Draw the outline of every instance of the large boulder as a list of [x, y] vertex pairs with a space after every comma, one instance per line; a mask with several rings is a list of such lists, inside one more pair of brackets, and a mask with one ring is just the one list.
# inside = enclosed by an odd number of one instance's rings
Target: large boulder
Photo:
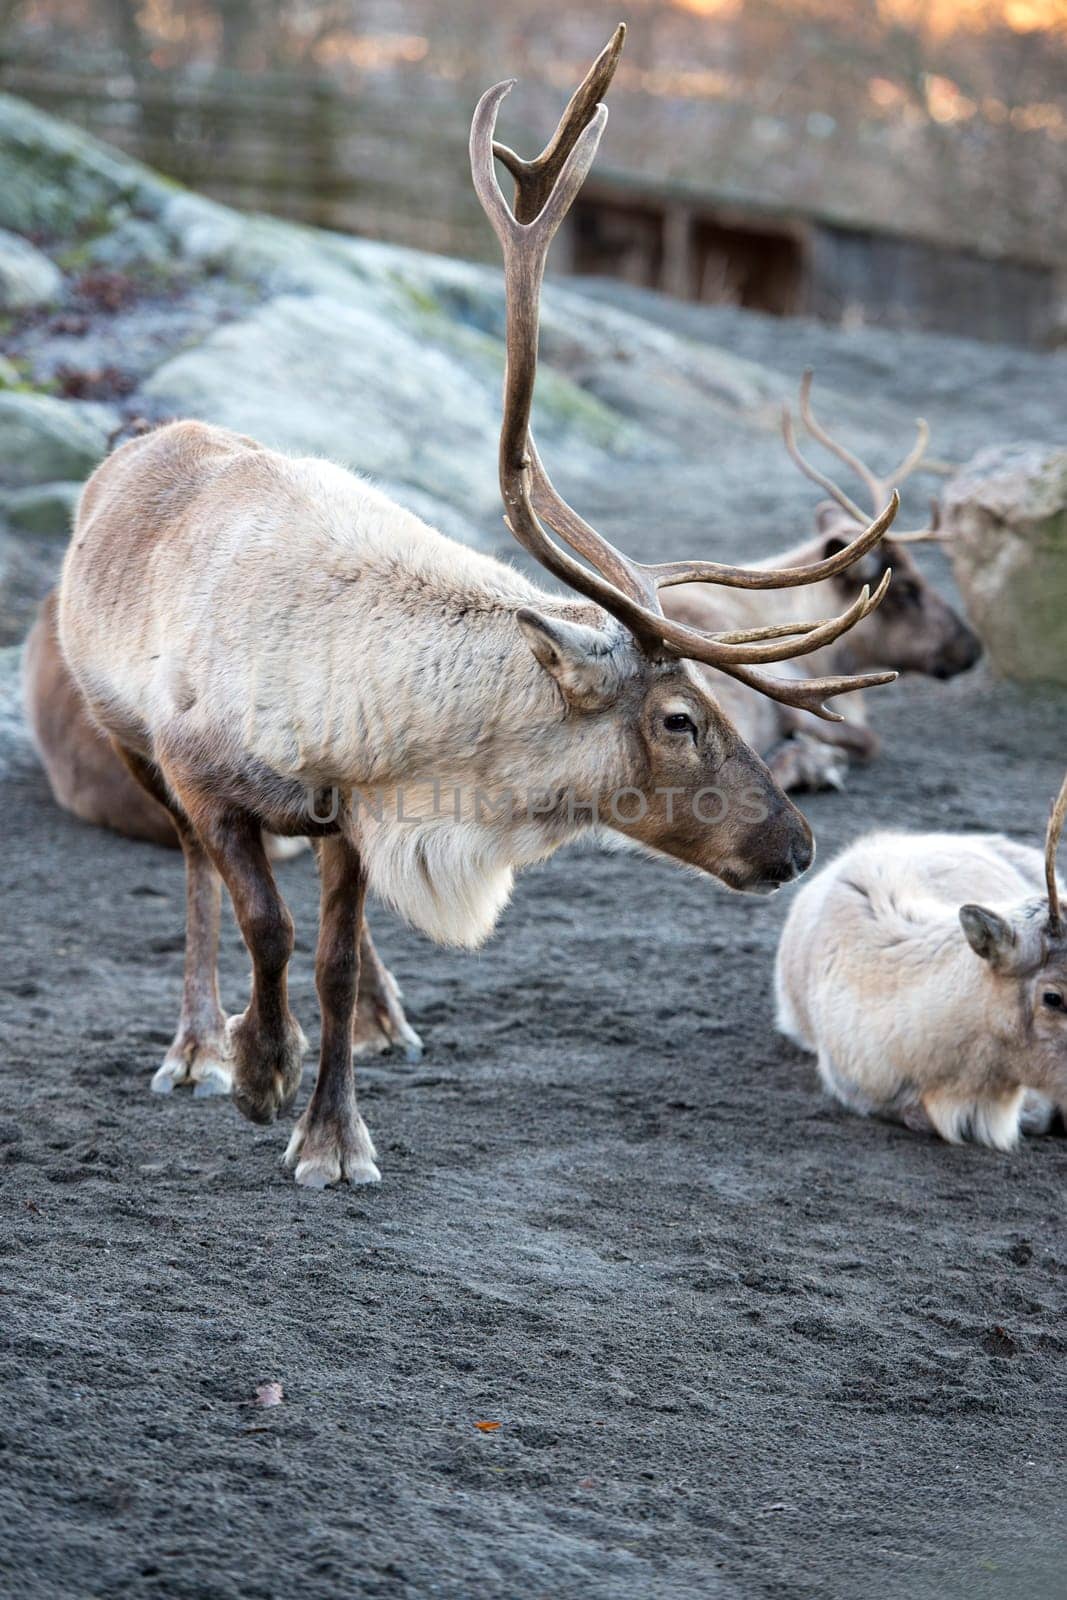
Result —
[[27, 533], [67, 538], [71, 532], [74, 514], [82, 486], [80, 482], [59, 482], [29, 485], [0, 496], [0, 509], [11, 528]]
[[0, 391], [0, 483], [9, 487], [82, 480], [106, 454], [110, 434], [120, 423], [119, 415], [106, 406], [85, 402], [63, 401], [50, 396], [18, 391]]
[[245, 320], [223, 326], [198, 347], [178, 355], [155, 371], [143, 390], [164, 413], [198, 417], [251, 434], [267, 445], [299, 453], [317, 454], [373, 474], [401, 480], [484, 515], [496, 501], [495, 460], [483, 442], [492, 436], [492, 402], [488, 390], [431, 347], [419, 346], [412, 332], [359, 305], [313, 295], [274, 298]]
[[0, 227], [0, 312], [22, 311], [51, 303], [60, 296], [63, 286], [62, 274], [52, 261], [28, 241]]
[[943, 499], [943, 513], [955, 575], [970, 615], [998, 672], [1023, 681], [1043, 680], [1067, 684], [1067, 449], [1018, 444], [984, 450], [948, 483]]
[[22, 645], [7, 645], [0, 648], [0, 777], [7, 777], [20, 770], [32, 768], [35, 762], [32, 740], [24, 716], [21, 672], [22, 660]]
[[159, 213], [173, 194], [176, 187], [133, 160], [107, 148], [77, 128], [41, 112], [13, 96], [0, 94], [0, 225], [22, 234], [40, 234], [69, 244], [82, 235], [96, 236], [131, 212], [150, 217]]
[[[298, 453], [318, 454], [396, 484], [406, 484], [423, 497], [424, 514], [436, 522], [431, 501], [460, 511], [469, 522], [481, 522], [497, 532], [499, 510], [496, 453], [504, 359], [500, 343], [402, 292], [402, 279], [359, 275], [347, 264], [344, 279], [328, 293], [282, 293], [162, 364], [144, 383], [142, 392], [156, 413], [195, 416], [251, 434], [267, 445]], [[560, 372], [543, 368], [535, 416], [541, 441], [553, 447], [556, 467], [562, 454], [582, 465], [602, 462], [604, 447], [626, 448], [634, 430], [615, 412]]]

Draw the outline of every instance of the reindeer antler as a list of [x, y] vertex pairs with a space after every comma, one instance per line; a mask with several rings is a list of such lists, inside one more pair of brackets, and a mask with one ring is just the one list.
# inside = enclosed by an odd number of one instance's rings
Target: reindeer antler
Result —
[[1064, 932], [1056, 870], [1056, 858], [1067, 812], [1067, 777], [1065, 777], [1051, 812], [1046, 835], [1045, 852], [1045, 869], [1049, 912], [1048, 929], [1053, 936], [1060, 936]]
[[[899, 491], [900, 485], [923, 463], [929, 440], [929, 427], [922, 418], [916, 420], [917, 437], [914, 444], [894, 470], [880, 478], [857, 456], [829, 433], [815, 417], [811, 404], [812, 370], [807, 368], [802, 377], [799, 390], [799, 411], [807, 431], [862, 481], [870, 496], [872, 509], [876, 511], [890, 493]], [[782, 433], [787, 450], [801, 472], [821, 488], [858, 524], [867, 524], [867, 515], [840, 486], [806, 459], [799, 448], [789, 407], [784, 405], [782, 417]], [[931, 519], [925, 528], [886, 533], [886, 541], [892, 543], [941, 542], [949, 537], [940, 529], [940, 503], [935, 498], [931, 500]]]
[[[892, 681], [896, 673], [788, 681], [758, 672], [757, 667], [811, 653], [839, 638], [882, 602], [890, 576], [887, 572], [873, 595], [865, 586], [853, 604], [837, 618], [730, 634], [708, 634], [665, 618], [658, 600], [659, 588], [685, 582], [708, 582], [757, 590], [818, 582], [847, 568], [877, 544], [891, 523], [899, 502], [895, 493], [885, 511], [846, 548], [825, 561], [802, 568], [746, 569], [704, 561], [643, 565], [629, 559], [580, 517], [553, 488], [529, 430], [538, 354], [540, 294], [549, 247], [593, 163], [609, 113], [599, 99], [611, 81], [626, 33], [621, 25], [572, 98], [550, 143], [536, 160], [527, 162], [493, 140], [499, 107], [516, 80], [496, 84], [481, 97], [472, 120], [470, 151], [474, 187], [503, 248], [506, 298], [506, 368], [499, 465], [507, 525], [520, 543], [558, 578], [608, 611], [630, 630], [643, 650], [654, 656], [673, 654], [714, 666], [773, 699], [835, 721], [843, 719], [821, 702], [840, 694]], [[515, 209], [510, 208], [495, 174], [494, 159], [500, 159], [516, 182]], [[584, 566], [550, 537], [541, 518], [589, 565]]]

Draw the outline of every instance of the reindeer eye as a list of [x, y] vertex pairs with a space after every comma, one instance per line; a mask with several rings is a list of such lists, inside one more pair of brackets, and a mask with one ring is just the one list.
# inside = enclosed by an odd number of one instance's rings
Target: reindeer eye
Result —
[[1065, 1004], [1064, 996], [1058, 991], [1053, 991], [1049, 990], [1044, 992], [1042, 996], [1042, 1002], [1045, 1007], [1055, 1010], [1065, 1010]]
[[663, 720], [665, 729], [672, 733], [682, 733], [689, 734], [695, 739], [697, 735], [697, 729], [692, 719], [686, 713], [673, 713], [665, 716]]

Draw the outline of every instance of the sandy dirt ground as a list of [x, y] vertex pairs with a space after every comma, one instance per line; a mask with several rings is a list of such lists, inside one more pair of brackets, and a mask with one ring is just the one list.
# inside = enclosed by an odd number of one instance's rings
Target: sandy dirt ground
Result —
[[[375, 927], [429, 1050], [417, 1066], [387, 1058], [361, 1070], [362, 1106], [380, 1149], [384, 1183], [372, 1191], [299, 1192], [280, 1165], [289, 1125], [254, 1129], [227, 1102], [154, 1098], [147, 1086], [175, 1027], [182, 959], [183, 888], [178, 858], [87, 829], [56, 811], [34, 767], [15, 760], [3, 785], [0, 954], [0, 1589], [13, 1598], [264, 1600], [349, 1596], [614, 1600], [1053, 1600], [1067, 1593], [1067, 1241], [1063, 1227], [1067, 1140], [1035, 1139], [1014, 1156], [945, 1145], [835, 1110], [818, 1091], [812, 1062], [774, 1034], [772, 955], [789, 896], [755, 901], [634, 856], [569, 852], [523, 879], [494, 941], [478, 957], [439, 951], [377, 911]], [[1063, 769], [1066, 698], [997, 686], [983, 669], [949, 685], [903, 682], [878, 696], [882, 760], [852, 776], [847, 794], [807, 800], [823, 858], [871, 825], [1002, 829], [1036, 843]], [[1060, 432], [1067, 365], [1017, 353], [733, 319], [722, 338], [794, 375], [811, 355], [859, 413], [870, 393], [931, 415], [939, 447], [959, 459], [986, 442]], [[688, 487], [683, 531], [712, 529], [728, 559], [766, 550], [811, 507], [801, 484], [783, 505], [776, 441], [726, 433]], [[607, 481], [598, 508], [630, 549], [657, 556], [679, 532], [663, 511], [678, 487]], [[307, 857], [280, 869], [299, 928], [293, 999], [314, 1043], [315, 880]], [[243, 1007], [248, 961], [231, 925], [223, 954], [225, 1002]], [[281, 1405], [254, 1404], [264, 1383], [282, 1385]]]
[[[439, 952], [378, 914], [379, 935], [430, 1048], [419, 1066], [386, 1059], [362, 1071], [363, 1108], [379, 1144], [385, 1181], [374, 1191], [299, 1192], [279, 1165], [287, 1128], [253, 1129], [225, 1102], [152, 1097], [147, 1083], [173, 1028], [181, 972], [182, 884], [178, 858], [92, 831], [58, 814], [32, 771], [10, 780], [3, 798], [0, 1138], [2, 1184], [0, 1426], [5, 1461], [0, 1558], [10, 1596], [265, 1596], [1052, 1597], [1065, 1593], [1065, 1140], [1032, 1140], [1016, 1156], [942, 1145], [834, 1110], [819, 1093], [810, 1061], [774, 1036], [769, 990], [774, 943], [788, 899], [750, 900], [634, 856], [570, 853], [524, 879], [496, 940], [479, 957]], [[824, 854], [871, 823], [997, 827], [1035, 838], [1058, 776], [1063, 700], [992, 687], [982, 672], [948, 686], [898, 685], [882, 699], [887, 754], [840, 795], [808, 802]], [[281, 870], [298, 921], [295, 1008], [313, 1032], [314, 876], [307, 858]], [[243, 1004], [247, 960], [231, 926], [223, 982], [231, 1010]], [[281, 1406], [252, 1404], [263, 1382], [283, 1385]]]

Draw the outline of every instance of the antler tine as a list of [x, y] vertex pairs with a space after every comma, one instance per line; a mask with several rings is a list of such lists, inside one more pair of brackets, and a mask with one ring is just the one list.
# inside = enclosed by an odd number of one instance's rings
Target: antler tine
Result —
[[729, 669], [731, 676], [770, 699], [793, 708], [806, 711], [826, 721], [840, 722], [845, 720], [841, 713], [830, 710], [823, 702], [841, 695], [889, 684], [898, 678], [897, 671], [877, 672], [854, 676], [842, 676], [803, 680], [782, 679], [744, 668]]
[[657, 589], [692, 582], [713, 582], [722, 586], [756, 590], [798, 586], [822, 581], [837, 575], [850, 567], [885, 538], [899, 506], [899, 496], [894, 492], [884, 510], [853, 540], [832, 556], [813, 564], [791, 568], [741, 568], [700, 560], [664, 563], [639, 567], [640, 572], [651, 577]]
[[[510, 78], [487, 90], [478, 102], [472, 122], [470, 152], [473, 182], [479, 199], [505, 250], [505, 265], [521, 260], [526, 266], [534, 289], [539, 290], [549, 246], [592, 165], [608, 117], [607, 107], [601, 104], [575, 139], [559, 171], [555, 184], [535, 217], [525, 224], [517, 219], [504, 197], [495, 173], [493, 135], [500, 104], [517, 82]], [[526, 246], [521, 255], [516, 247], [523, 241]]]
[[[619, 31], [569, 107], [540, 162], [557, 173], [539, 208], [529, 219], [522, 189], [536, 163], [527, 164], [493, 140], [500, 105], [514, 81], [500, 83], [481, 96], [472, 121], [470, 152], [474, 187], [504, 250], [506, 302], [506, 368], [499, 462], [501, 490], [508, 524], [518, 541], [557, 577], [616, 617], [649, 655], [677, 654], [721, 669], [783, 703], [807, 708], [828, 720], [840, 720], [820, 700], [888, 680], [886, 675], [805, 681], [764, 678], [757, 666], [810, 653], [835, 640], [873, 610], [885, 595], [888, 573], [873, 596], [866, 587], [841, 616], [797, 627], [784, 642], [781, 630], [764, 630], [760, 638], [718, 639], [664, 618], [656, 591], [658, 583], [684, 581], [674, 568], [644, 568], [625, 557], [569, 507], [552, 488], [529, 431], [538, 352], [540, 293], [549, 246], [592, 164], [608, 116], [602, 103], [589, 113], [588, 99], [596, 81], [608, 82], [624, 37]], [[896, 497], [881, 517], [832, 562], [773, 573], [698, 563], [698, 578], [757, 588], [813, 582], [844, 568], [881, 538], [896, 510]], [[494, 165], [496, 150], [516, 179], [521, 221], [503, 196]], [[580, 564], [548, 535], [539, 513], [593, 569]]]
[[783, 439], [789, 454], [802, 473], [831, 496], [838, 505], [854, 520], [862, 524], [868, 519], [859, 507], [836, 482], [823, 473], [804, 457], [798, 445], [789, 406], [785, 404], [782, 411], [782, 429]]
[[941, 525], [941, 509], [939, 499], [935, 496], [930, 501], [931, 509], [930, 520], [925, 528], [890, 533], [886, 538], [895, 544], [933, 542], [948, 543], [952, 538], [951, 532], [943, 529]]
[[1067, 812], [1067, 777], [1065, 777], [1051, 812], [1046, 835], [1045, 852], [1045, 868], [1048, 904], [1049, 908], [1048, 925], [1049, 931], [1056, 937], [1064, 932], [1056, 870], [1056, 858]]
[[[574, 548], [604, 571], [607, 551], [621, 566], [622, 574], [641, 585], [625, 618], [612, 604], [606, 607], [633, 629], [656, 649], [666, 647], [683, 657], [733, 672], [735, 665], [765, 664], [804, 655], [828, 645], [877, 608], [887, 592], [892, 570], [887, 569], [873, 596], [866, 585], [849, 608], [835, 618], [778, 629], [762, 629], [745, 636], [705, 634], [661, 615], [656, 589], [687, 581], [712, 581], [730, 587], [761, 589], [795, 586], [821, 580], [845, 569], [881, 540], [900, 503], [895, 493], [882, 515], [845, 549], [823, 562], [805, 567], [767, 570], [736, 568], [709, 562], [677, 563], [645, 566], [631, 562], [591, 528], [553, 489], [531, 436], [528, 443], [535, 507]], [[744, 649], [746, 644], [782, 638], [792, 634], [792, 642], [775, 647]]]
[[[769, 630], [764, 633], [765, 643], [752, 640], [750, 648], [744, 648], [739, 658], [743, 665], [760, 665], [798, 658], [831, 644], [877, 608], [885, 597], [892, 573], [887, 569], [873, 594], [865, 584], [854, 602], [838, 616], [815, 623], [805, 623], [797, 631], [797, 635], [780, 643], [773, 643], [775, 635]], [[714, 666], [723, 666], [722, 650], [732, 648], [728, 636], [702, 633], [669, 623], [667, 629], [660, 628], [661, 637], [688, 659]]]
[[[577, 134], [541, 211], [528, 223], [519, 222], [508, 205], [495, 175], [493, 135], [499, 107], [515, 81], [510, 79], [485, 92], [479, 102], [472, 123], [470, 150], [474, 186], [504, 250], [506, 323], [506, 375], [499, 458], [501, 490], [509, 527], [521, 544], [557, 577], [607, 610], [631, 629], [642, 645], [654, 649], [653, 615], [639, 603], [647, 598], [645, 586], [625, 558], [568, 508], [575, 547], [598, 570], [591, 572], [553, 542], [541, 524], [530, 500], [534, 462], [547, 485], [529, 430], [537, 363], [540, 291], [549, 245], [592, 163], [607, 119], [607, 107], [599, 105], [584, 128]], [[549, 484], [549, 499], [557, 499]]]
[[[859, 458], [833, 438], [815, 418], [810, 401], [813, 373], [809, 368], [802, 377], [800, 388], [800, 412], [806, 427], [813, 437], [858, 475], [872, 494], [874, 507], [879, 504], [890, 486], [896, 491], [924, 460], [931, 433], [925, 419], [916, 419], [916, 440], [898, 466], [883, 478], [878, 478]], [[866, 522], [866, 515], [839, 485], [806, 460], [799, 448], [788, 406], [784, 406], [782, 421], [783, 440], [791, 457], [802, 473], [826, 492], [852, 519], [861, 523]], [[931, 501], [931, 520], [925, 529], [886, 532], [886, 542], [896, 544], [945, 541], [950, 536], [940, 531], [940, 506], [935, 496]]]
[[878, 478], [857, 456], [829, 434], [813, 415], [810, 398], [814, 374], [812, 369], [807, 369], [802, 376], [799, 393], [799, 409], [804, 424], [813, 437], [855, 473], [866, 486], [870, 494], [873, 509], [883, 502], [887, 486], [886, 481]]
[[[656, 590], [690, 582], [713, 582], [721, 586], [757, 590], [805, 585], [830, 578], [847, 569], [883, 539], [899, 507], [899, 497], [894, 493], [882, 514], [842, 550], [821, 562], [794, 568], [745, 568], [701, 560], [648, 564], [631, 561], [592, 528], [555, 491], [531, 436], [528, 440], [534, 509], [580, 554], [602, 566], [608, 555], [620, 564], [617, 582], [637, 579], [639, 587], [633, 597], [654, 608], [658, 619], [659, 607]], [[661, 635], [664, 624], [656, 621]]]
[[514, 211], [519, 222], [530, 222], [539, 214], [556, 181], [573, 144], [592, 118], [599, 103], [603, 101], [613, 79], [626, 38], [626, 23], [620, 23], [611, 39], [596, 59], [569, 102], [553, 136], [539, 156], [527, 162], [505, 145], [494, 141], [493, 152], [510, 173], [516, 184]]
[[898, 487], [915, 471], [922, 462], [929, 442], [930, 434], [929, 426], [923, 418], [917, 418], [916, 423], [917, 436], [914, 444], [897, 467], [882, 480], [884, 484], [891, 484]]

